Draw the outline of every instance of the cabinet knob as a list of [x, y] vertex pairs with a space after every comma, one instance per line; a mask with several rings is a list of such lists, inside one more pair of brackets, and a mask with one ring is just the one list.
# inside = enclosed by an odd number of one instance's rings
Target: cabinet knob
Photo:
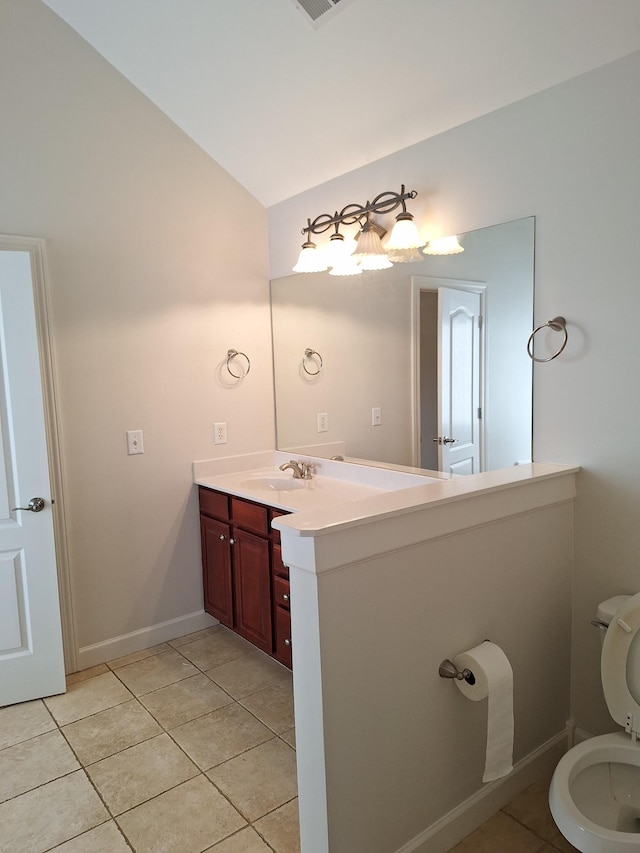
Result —
[[289, 601], [290, 599], [290, 598], [289, 594], [285, 593], [283, 593], [282, 597], [284, 601]]
[[226, 540], [226, 536], [223, 534], [222, 533], [219, 537], [220, 540], [222, 541]]
[[232, 545], [236, 544], [235, 543], [235, 540], [232, 538], [229, 539], [229, 544]]
[[284, 640], [284, 644], [287, 646], [291, 646], [291, 640], [287, 638], [287, 639]]

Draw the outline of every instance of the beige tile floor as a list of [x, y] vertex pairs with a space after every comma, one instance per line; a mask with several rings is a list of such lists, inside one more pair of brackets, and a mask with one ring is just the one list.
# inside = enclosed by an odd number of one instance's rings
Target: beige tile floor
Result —
[[[66, 695], [0, 708], [0, 853], [287, 853], [299, 853], [295, 744], [291, 672], [220, 625], [70, 676]], [[573, 850], [556, 829], [547, 806], [548, 779], [529, 788], [453, 849], [457, 853], [553, 853]]]
[[478, 829], [453, 848], [452, 853], [558, 853], [571, 853], [576, 849], [564, 839], [553, 821], [548, 804], [548, 796], [550, 777], [543, 779], [527, 788], [511, 802]]
[[294, 723], [291, 672], [228, 630], [217, 626], [70, 676], [66, 694], [0, 709], [0, 853], [192, 853], [299, 853]]

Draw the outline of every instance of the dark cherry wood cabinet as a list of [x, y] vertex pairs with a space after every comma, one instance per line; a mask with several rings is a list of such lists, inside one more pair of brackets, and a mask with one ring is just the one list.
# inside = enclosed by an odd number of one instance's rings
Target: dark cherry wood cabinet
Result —
[[270, 586], [269, 541], [235, 527], [233, 534], [232, 551], [233, 585], [234, 595], [234, 627], [236, 632], [265, 652], [272, 653], [272, 622]]
[[201, 513], [200, 520], [203, 565], [204, 605], [205, 610], [227, 627], [233, 627], [234, 622], [233, 609], [233, 590], [231, 566], [230, 539], [230, 526]]
[[288, 568], [282, 563], [279, 533], [271, 528], [271, 519], [287, 513], [260, 504], [199, 486], [204, 599], [204, 606], [206, 611], [256, 646], [291, 668], [291, 651]]

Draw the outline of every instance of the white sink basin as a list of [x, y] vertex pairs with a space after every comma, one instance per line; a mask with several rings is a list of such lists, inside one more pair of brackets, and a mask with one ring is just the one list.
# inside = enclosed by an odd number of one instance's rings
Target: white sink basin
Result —
[[305, 484], [303, 480], [299, 479], [294, 479], [290, 477], [277, 477], [256, 477], [243, 481], [243, 485], [256, 489], [261, 489], [275, 491], [291, 491], [303, 489]]
[[[400, 490], [440, 482], [439, 478], [408, 472], [313, 457], [303, 457], [314, 464], [315, 470], [311, 479], [306, 480], [294, 478], [290, 471], [280, 471], [280, 465], [286, 463], [290, 455], [278, 452], [249, 454], [244, 457], [231, 457], [194, 464], [194, 481], [200, 485], [258, 502], [289, 512], [326, 508], [375, 496], [383, 492]], [[196, 464], [201, 468], [196, 473]]]

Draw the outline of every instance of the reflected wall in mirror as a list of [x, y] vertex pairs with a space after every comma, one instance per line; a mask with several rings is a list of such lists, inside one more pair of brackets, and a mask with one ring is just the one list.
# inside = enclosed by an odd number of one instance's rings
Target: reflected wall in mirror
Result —
[[530, 217], [459, 235], [463, 254], [425, 257], [422, 261], [350, 277], [336, 277], [326, 273], [298, 274], [271, 281], [271, 293], [278, 449], [327, 457], [340, 454], [350, 459], [463, 473], [502, 468], [531, 460], [532, 431], [532, 363], [525, 349], [533, 319], [534, 217]]

